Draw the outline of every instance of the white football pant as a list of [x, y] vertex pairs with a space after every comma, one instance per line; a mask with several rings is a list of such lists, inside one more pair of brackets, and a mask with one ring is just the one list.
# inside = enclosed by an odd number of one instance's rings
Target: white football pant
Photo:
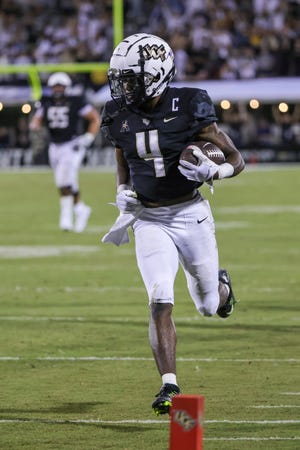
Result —
[[76, 140], [74, 140], [66, 143], [60, 144], [51, 143], [49, 146], [49, 161], [50, 165], [53, 170], [54, 174], [55, 183], [58, 188], [69, 186], [72, 188], [72, 192], [76, 193], [79, 189], [78, 180], [78, 175], [79, 169], [85, 154], [85, 148], [80, 148], [77, 150], [72, 149], [76, 146]]
[[146, 208], [133, 226], [135, 237], [137, 263], [149, 297], [149, 303], [174, 303], [174, 283], [180, 262], [185, 273], [189, 292], [197, 309], [202, 315], [209, 316], [215, 314], [219, 306], [218, 279], [218, 251], [216, 242], [214, 221], [208, 201], [198, 196], [194, 200], [168, 207]]

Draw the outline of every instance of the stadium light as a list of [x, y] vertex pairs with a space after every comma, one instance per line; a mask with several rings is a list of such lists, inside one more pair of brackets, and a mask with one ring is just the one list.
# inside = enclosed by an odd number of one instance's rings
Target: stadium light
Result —
[[21, 108], [22, 113], [27, 114], [29, 114], [31, 112], [31, 108], [30, 104], [26, 104], [28, 103], [24, 104], [23, 104]]
[[3, 109], [3, 104], [4, 103], [0, 102], [0, 111], [4, 110]]
[[254, 109], [258, 109], [260, 106], [260, 104], [258, 100], [256, 99], [251, 99], [249, 103], [250, 108]]
[[226, 100], [222, 100], [220, 103], [221, 108], [225, 110], [226, 110], [230, 109], [231, 105], [230, 101]]
[[280, 112], [284, 113], [288, 112], [289, 107], [288, 107], [287, 103], [283, 102], [281, 102], [278, 106], [278, 108]]

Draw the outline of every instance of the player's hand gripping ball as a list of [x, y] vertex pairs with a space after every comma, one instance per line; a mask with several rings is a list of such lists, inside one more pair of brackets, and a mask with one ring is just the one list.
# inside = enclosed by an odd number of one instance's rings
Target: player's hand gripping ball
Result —
[[184, 160], [193, 163], [191, 164], [201, 165], [202, 160], [196, 157], [193, 152], [199, 150], [210, 160], [219, 165], [225, 162], [225, 157], [223, 151], [213, 143], [205, 141], [199, 141], [187, 145], [182, 152], [180, 156], [180, 160]]
[[211, 180], [218, 171], [218, 166], [225, 162], [225, 157], [221, 149], [220, 149], [213, 143], [203, 141], [199, 141], [190, 144], [185, 147], [180, 156], [178, 169], [183, 176], [192, 181], [203, 182]]

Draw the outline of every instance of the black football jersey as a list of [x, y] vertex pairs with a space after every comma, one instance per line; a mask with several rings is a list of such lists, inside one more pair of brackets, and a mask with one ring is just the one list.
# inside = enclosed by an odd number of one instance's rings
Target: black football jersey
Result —
[[43, 96], [36, 106], [38, 112], [41, 116], [49, 132], [51, 142], [57, 143], [61, 143], [69, 141], [76, 137], [79, 131], [79, 127], [85, 110], [89, 111], [90, 105], [85, 100], [84, 96], [65, 96], [60, 99], [56, 99], [51, 96]]
[[170, 200], [185, 195], [202, 184], [188, 180], [178, 171], [179, 156], [186, 145], [191, 142], [200, 130], [217, 120], [213, 103], [205, 90], [191, 88], [168, 88], [153, 110], [147, 113], [137, 109], [128, 109], [120, 110], [114, 101], [107, 102], [103, 111], [102, 129], [107, 138], [117, 147], [122, 149], [125, 158], [128, 164], [134, 188], [140, 199], [155, 202]]

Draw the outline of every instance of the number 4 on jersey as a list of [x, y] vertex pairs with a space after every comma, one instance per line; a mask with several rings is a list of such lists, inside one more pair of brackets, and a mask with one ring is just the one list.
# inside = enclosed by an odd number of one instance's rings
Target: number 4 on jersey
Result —
[[159, 147], [158, 130], [154, 129], [156, 130], [151, 130], [146, 132], [142, 132], [136, 133], [136, 146], [137, 152], [140, 158], [147, 160], [153, 160], [156, 177], [162, 177], [166, 176], [165, 168], [164, 163], [163, 156]]

